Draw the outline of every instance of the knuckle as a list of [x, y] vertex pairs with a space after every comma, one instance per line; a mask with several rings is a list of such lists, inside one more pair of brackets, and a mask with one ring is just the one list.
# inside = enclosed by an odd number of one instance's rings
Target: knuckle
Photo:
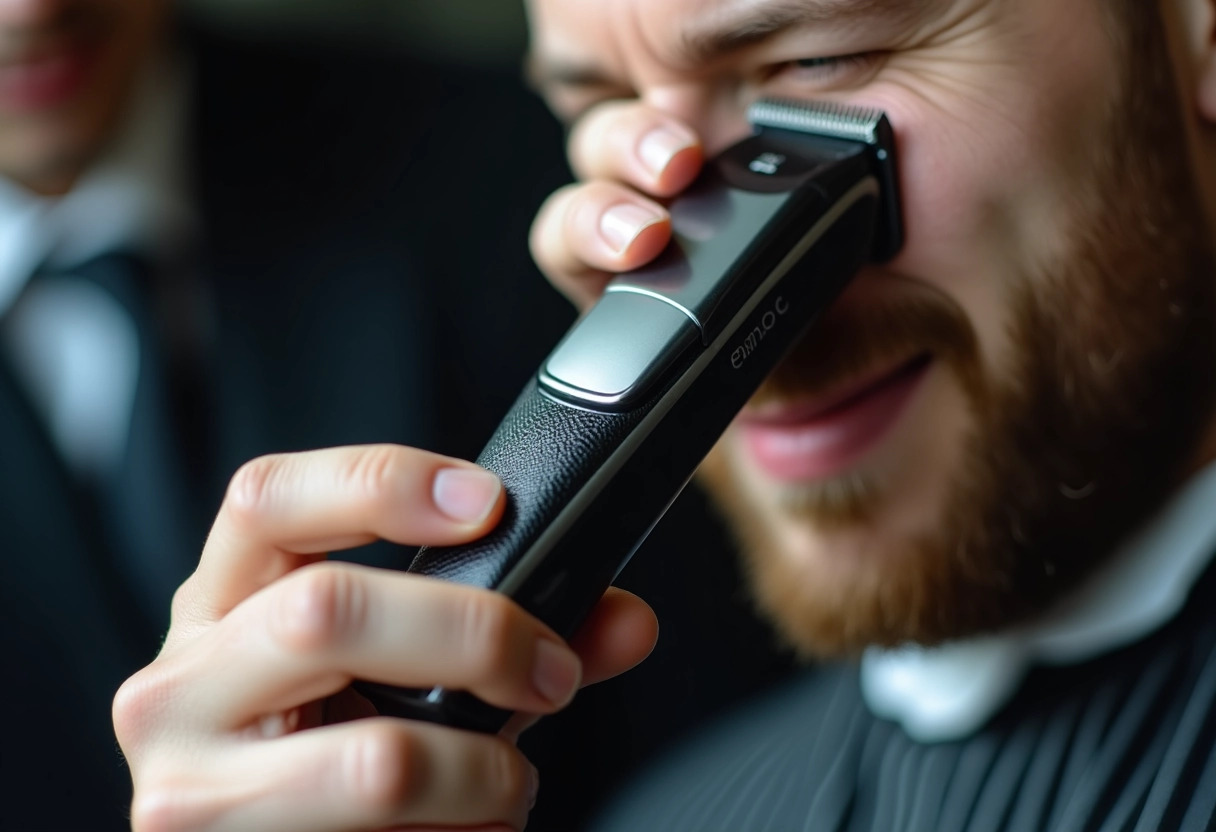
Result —
[[177, 622], [191, 613], [196, 603], [195, 578], [193, 574], [177, 587], [172, 596], [170, 606], [170, 623]]
[[518, 617], [513, 606], [505, 598], [491, 593], [471, 593], [461, 601], [462, 607], [460, 615], [462, 652], [467, 658], [470, 671], [475, 678], [483, 680], [500, 677], [511, 665]]
[[115, 694], [111, 707], [111, 715], [116, 737], [121, 747], [129, 754], [132, 748], [140, 742], [159, 721], [159, 716], [170, 699], [173, 680], [159, 664], [153, 664], [139, 671], [124, 681]]
[[173, 796], [162, 790], [137, 790], [131, 805], [130, 818], [132, 832], [172, 832], [182, 827], [177, 821], [179, 814], [174, 805]]
[[387, 720], [376, 720], [363, 728], [348, 745], [342, 759], [342, 775], [344, 789], [354, 800], [378, 813], [389, 813], [404, 806], [414, 797], [425, 781], [424, 761], [425, 757], [420, 742], [404, 727]]
[[220, 810], [199, 800], [198, 790], [187, 787], [179, 778], [163, 776], [156, 781], [137, 786], [131, 803], [130, 816], [132, 832], [182, 832], [212, 826]]
[[132, 832], [175, 832], [186, 828], [178, 796], [173, 790], [165, 788], [137, 789], [132, 802], [130, 816]]
[[284, 455], [270, 455], [257, 458], [242, 465], [231, 478], [225, 500], [225, 505], [234, 523], [243, 528], [256, 527], [269, 512], [274, 502], [275, 483], [284, 464]]
[[175, 590], [170, 603], [169, 629], [162, 643], [159, 656], [163, 657], [175, 651], [177, 647], [201, 633], [207, 622], [221, 619], [226, 611], [218, 606], [217, 599], [209, 595], [196, 572], [189, 577]]
[[338, 477], [343, 488], [365, 502], [372, 508], [390, 505], [396, 489], [395, 485], [407, 464], [404, 449], [391, 445], [376, 445], [358, 448], [344, 462]]
[[278, 589], [277, 608], [272, 620], [273, 633], [281, 645], [294, 653], [316, 653], [330, 649], [342, 643], [361, 628], [366, 620], [368, 601], [366, 589], [351, 571], [337, 564], [323, 563], [302, 568], [281, 583]]
[[499, 800], [506, 804], [514, 803], [528, 790], [529, 784], [528, 768], [522, 756], [514, 746], [504, 740], [492, 743], [491, 750], [483, 758], [485, 784], [490, 794], [496, 795]]
[[625, 100], [611, 99], [598, 104], [577, 121], [570, 130], [569, 143], [572, 152], [594, 153], [600, 151], [604, 140], [613, 136], [630, 127], [644, 111], [637, 102]]
[[577, 183], [573, 183], [561, 187], [548, 196], [538, 211], [531, 228], [529, 242], [534, 256], [549, 256], [548, 245], [553, 244], [553, 231], [560, 223], [570, 201], [583, 186]]
[[577, 205], [586, 186], [582, 184], [570, 184], [552, 194], [542, 207], [533, 224], [529, 238], [531, 254], [545, 274], [551, 278], [564, 278], [573, 273], [577, 273], [587, 268], [578, 253], [577, 236], [572, 236], [570, 217], [572, 206]]
[[542, 213], [537, 216], [530, 229], [528, 240], [529, 252], [533, 259], [544, 272], [548, 273], [557, 269], [556, 259], [549, 247], [549, 228], [548, 214]]
[[543, 204], [539, 215], [543, 217], [549, 215], [560, 214], [569, 201], [580, 193], [587, 187], [586, 183], [573, 182], [563, 186], [552, 193]]

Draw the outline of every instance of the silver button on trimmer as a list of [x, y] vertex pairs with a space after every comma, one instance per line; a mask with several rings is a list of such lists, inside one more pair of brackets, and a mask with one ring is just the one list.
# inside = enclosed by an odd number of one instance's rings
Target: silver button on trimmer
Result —
[[540, 382], [548, 391], [565, 399], [599, 408], [626, 409], [643, 402], [654, 390], [675, 357], [700, 339], [700, 331], [687, 315], [671, 304], [643, 294], [620, 292], [607, 294], [570, 332], [550, 356], [540, 374]]

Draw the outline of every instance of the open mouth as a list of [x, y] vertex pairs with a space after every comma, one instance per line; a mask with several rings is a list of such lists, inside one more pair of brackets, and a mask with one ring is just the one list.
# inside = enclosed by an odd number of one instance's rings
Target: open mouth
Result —
[[788, 482], [824, 479], [839, 475], [877, 445], [896, 423], [935, 360], [930, 354], [921, 354], [892, 368], [886, 369], [841, 389], [810, 400], [796, 401], [745, 412], [737, 421], [746, 451], [761, 470], [774, 479]]

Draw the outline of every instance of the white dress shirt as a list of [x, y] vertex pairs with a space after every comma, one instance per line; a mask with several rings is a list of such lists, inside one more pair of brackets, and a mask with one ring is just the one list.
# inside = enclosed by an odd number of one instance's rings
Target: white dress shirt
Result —
[[1216, 553], [1216, 462], [1192, 477], [1164, 509], [1082, 585], [1040, 618], [998, 634], [957, 641], [933, 648], [910, 646], [892, 650], [869, 648], [863, 655], [861, 670], [862, 692], [873, 713], [899, 722], [911, 736], [926, 743], [961, 739], [986, 724], [1013, 696], [1034, 664], [1063, 665], [1083, 662], [1133, 643], [1169, 622], [1185, 605], [1190, 591]]
[[169, 62], [161, 62], [143, 80], [124, 123], [104, 153], [69, 193], [61, 197], [42, 197], [0, 177], [0, 345], [67, 463], [76, 473], [88, 477], [103, 475], [123, 455], [139, 373], [138, 337], [128, 313], [106, 291], [84, 280], [60, 279], [27, 285], [36, 271], [64, 271], [109, 251], [134, 251], [156, 260], [181, 245], [191, 225], [184, 171], [185, 139], [183, 77]]

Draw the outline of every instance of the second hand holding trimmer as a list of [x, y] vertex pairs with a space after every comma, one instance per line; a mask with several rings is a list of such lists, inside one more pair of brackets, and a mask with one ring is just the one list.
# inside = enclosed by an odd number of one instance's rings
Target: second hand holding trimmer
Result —
[[[765, 99], [748, 111], [756, 132], [710, 161], [696, 183], [670, 205], [674, 239], [653, 264], [612, 279], [600, 301], [570, 329], [519, 397], [476, 462], [501, 476], [509, 499], [503, 519], [489, 536], [464, 546], [421, 549], [408, 571], [502, 592], [568, 639], [692, 476], [697, 466], [779, 361], [831, 303], [867, 259], [887, 260], [901, 248], [902, 232], [892, 131], [882, 112], [829, 105]], [[440, 688], [417, 690], [360, 681], [356, 686], [382, 713], [496, 733], [511, 715], [464, 692]]]

